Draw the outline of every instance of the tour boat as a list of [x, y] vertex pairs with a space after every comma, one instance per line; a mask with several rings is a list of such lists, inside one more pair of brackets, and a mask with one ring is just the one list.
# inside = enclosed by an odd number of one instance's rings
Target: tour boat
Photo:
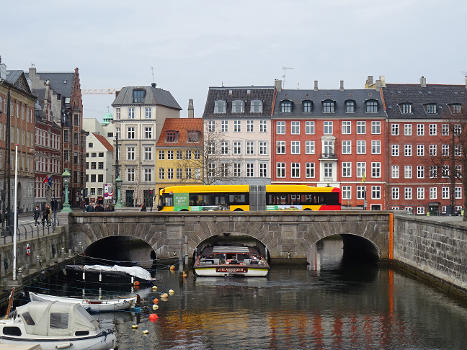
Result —
[[135, 284], [136, 281], [141, 285], [152, 285], [154, 280], [151, 276], [150, 272], [139, 266], [123, 266], [115, 265], [111, 266], [101, 265], [66, 265], [65, 267], [66, 275], [75, 282], [87, 283], [110, 284]]
[[89, 312], [95, 313], [102, 312], [110, 312], [114, 311], [127, 310], [135, 306], [137, 301], [138, 296], [131, 297], [127, 298], [103, 299], [84, 299], [50, 295], [38, 293], [29, 292], [29, 296], [31, 301], [38, 301], [42, 302], [47, 301], [56, 301], [75, 304], [79, 304]]
[[116, 337], [113, 330], [101, 328], [98, 323], [83, 307], [78, 304], [73, 304], [57, 302], [39, 302], [33, 301], [25, 305], [17, 307], [11, 318], [0, 320], [0, 344], [11, 344], [13, 349], [15, 345], [30, 345], [39, 344], [42, 350], [54, 350], [58, 349], [77, 350], [83, 349], [92, 350], [107, 350], [116, 347]]
[[259, 252], [257, 248], [253, 247], [231, 245], [233, 246], [211, 246], [204, 248], [196, 259], [193, 268], [197, 276], [234, 276], [257, 277], [265, 277], [269, 272], [270, 267], [265, 258]]

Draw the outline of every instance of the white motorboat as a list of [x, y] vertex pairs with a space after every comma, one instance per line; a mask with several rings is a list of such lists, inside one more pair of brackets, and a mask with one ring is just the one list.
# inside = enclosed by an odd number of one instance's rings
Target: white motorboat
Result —
[[114, 311], [127, 310], [135, 306], [138, 298], [137, 296], [126, 298], [104, 299], [84, 299], [60, 296], [49, 295], [45, 294], [29, 292], [29, 296], [31, 301], [57, 301], [66, 303], [79, 304], [89, 312], [95, 313], [100, 312], [110, 312]]
[[257, 277], [264, 277], [268, 275], [270, 267], [265, 258], [259, 254], [259, 250], [253, 247], [230, 245], [232, 246], [212, 246], [204, 248], [196, 259], [193, 268], [197, 276], [234, 276]]
[[17, 307], [12, 317], [7, 319], [0, 319], [0, 344], [11, 344], [22, 345], [39, 344], [42, 350], [54, 350], [58, 349], [77, 350], [83, 349], [90, 350], [108, 350], [116, 347], [116, 337], [113, 330], [101, 328], [96, 320], [79, 304], [75, 304], [56, 302], [38, 302], [34, 301], [22, 306]]
[[101, 265], [66, 265], [65, 270], [68, 277], [75, 282], [105, 284], [133, 284], [137, 283], [141, 285], [153, 285], [154, 280], [151, 276], [150, 272], [143, 268], [138, 266], [131, 266], [131, 267], [115, 265], [111, 266]]

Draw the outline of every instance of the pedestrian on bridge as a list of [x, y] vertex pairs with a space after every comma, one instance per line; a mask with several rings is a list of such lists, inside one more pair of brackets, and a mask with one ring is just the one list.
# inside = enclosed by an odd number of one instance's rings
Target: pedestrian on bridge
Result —
[[47, 203], [43, 211], [42, 223], [43, 227], [47, 221], [47, 226], [51, 225], [50, 224], [50, 207]]
[[40, 210], [38, 205], [36, 205], [33, 212], [33, 215], [35, 226], [39, 225], [38, 224], [38, 220], [40, 216]]

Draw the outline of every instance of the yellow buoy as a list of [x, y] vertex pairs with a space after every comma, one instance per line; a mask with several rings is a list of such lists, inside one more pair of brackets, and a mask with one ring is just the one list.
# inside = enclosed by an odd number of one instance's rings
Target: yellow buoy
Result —
[[158, 310], [159, 306], [157, 305], [153, 305], [152, 309], [153, 307], [153, 310]]
[[161, 296], [161, 299], [168, 299], [168, 294], [166, 293], [162, 293], [164, 294], [161, 294], [160, 298]]
[[152, 291], [157, 291], [157, 286], [153, 285], [155, 286], [152, 286]]
[[137, 329], [138, 327], [138, 325], [137, 324], [133, 324], [132, 327], [132, 329]]
[[175, 271], [175, 266], [173, 265], [170, 266], [170, 271]]
[[146, 334], [150, 333], [149, 332], [148, 330], [145, 330], [141, 333]]
[[175, 294], [174, 290], [170, 289], [169, 291], [169, 295], [174, 295]]

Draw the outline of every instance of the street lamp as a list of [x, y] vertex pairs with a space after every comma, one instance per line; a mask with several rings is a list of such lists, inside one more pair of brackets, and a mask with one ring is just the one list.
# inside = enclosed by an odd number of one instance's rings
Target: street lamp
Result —
[[123, 206], [121, 200], [121, 186], [122, 180], [119, 175], [115, 181], [116, 182], [117, 194], [117, 201], [115, 205], [115, 208], [122, 208]]
[[68, 170], [69, 169], [65, 169], [65, 170], [62, 174], [63, 181], [65, 188], [65, 194], [63, 208], [61, 212], [64, 213], [68, 213], [72, 211], [70, 207], [70, 206], [68, 198], [68, 187], [71, 175]]

